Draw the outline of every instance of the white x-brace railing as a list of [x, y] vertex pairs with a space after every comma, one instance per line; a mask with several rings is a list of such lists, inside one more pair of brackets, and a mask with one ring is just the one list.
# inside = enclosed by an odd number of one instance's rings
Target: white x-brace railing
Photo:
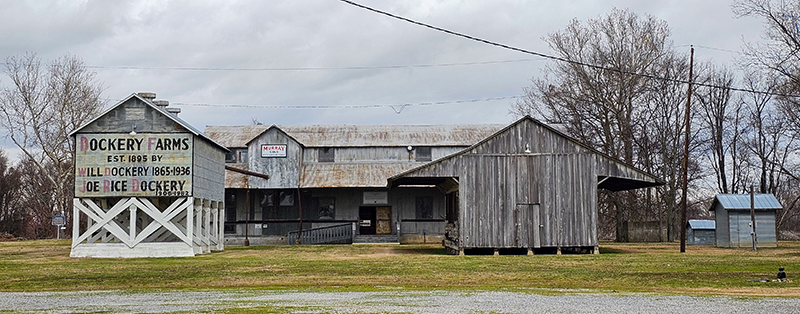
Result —
[[[75, 198], [73, 202], [73, 252], [78, 246], [101, 245], [108, 243], [123, 243], [128, 249], [135, 249], [143, 244], [154, 245], [167, 241], [173, 244], [183, 243], [196, 254], [224, 249], [222, 219], [225, 212], [220, 203], [188, 197], [176, 199], [162, 211], [147, 198], [122, 198], [105, 211], [94, 199], [83, 199]], [[86, 229], [82, 234], [79, 230], [81, 214], [87, 216]], [[138, 214], [145, 214], [152, 219], [137, 219]], [[142, 228], [143, 221], [149, 223]]]

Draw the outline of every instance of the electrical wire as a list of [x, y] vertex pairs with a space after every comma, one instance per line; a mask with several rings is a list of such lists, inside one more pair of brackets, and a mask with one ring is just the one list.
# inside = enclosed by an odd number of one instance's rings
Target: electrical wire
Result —
[[800, 95], [795, 95], [771, 92], [761, 91], [752, 89], [740, 88], [729, 86], [724, 86], [699, 82], [691, 82], [679, 79], [662, 77], [655, 75], [643, 73], [639, 73], [618, 69], [610, 68], [598, 65], [568, 59], [524, 49], [496, 42], [453, 31], [414, 20], [376, 9], [348, 0], [338, 0], [341, 2], [376, 13], [417, 25], [455, 36], [514, 51], [562, 62], [578, 65], [595, 69], [614, 72], [623, 74], [676, 83], [687, 84], [693, 84], [699, 86], [758, 94], [788, 97], [800, 97]]
[[476, 99], [458, 100], [398, 104], [380, 104], [358, 105], [343, 105], [339, 106], [333, 105], [257, 105], [235, 104], [220, 104], [198, 103], [185, 103], [179, 102], [171, 103], [171, 105], [182, 106], [211, 107], [246, 108], [273, 109], [333, 109], [386, 108], [390, 108], [397, 114], [401, 114], [406, 108], [414, 106], [429, 106], [455, 104], [473, 103], [514, 99], [525, 97], [521, 95], [514, 96], [509, 96], [493, 97]]
[[86, 68], [97, 69], [112, 69], [135, 70], [161, 70], [184, 71], [258, 71], [267, 72], [290, 71], [317, 71], [340, 70], [361, 70], [384, 69], [430, 68], [481, 65], [515, 63], [537, 61], [546, 60], [542, 58], [530, 58], [526, 59], [501, 60], [493, 61], [483, 61], [452, 63], [430, 64], [404, 65], [366, 66], [332, 67], [297, 67], [275, 68], [229, 68], [207, 67], [158, 67], [136, 66], [111, 66], [87, 65]]

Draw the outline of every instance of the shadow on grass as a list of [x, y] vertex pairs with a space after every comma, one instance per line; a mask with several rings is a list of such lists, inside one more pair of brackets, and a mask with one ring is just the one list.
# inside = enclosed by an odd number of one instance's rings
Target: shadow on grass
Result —
[[411, 254], [434, 255], [447, 255], [447, 254], [444, 248], [440, 246], [419, 246], [415, 245], [411, 246], [401, 245], [397, 247], [396, 246], [395, 251], [399, 254]]
[[603, 246], [599, 247], [600, 254], [618, 254], [629, 253], [628, 251], [621, 249], [617, 248], [601, 247]]

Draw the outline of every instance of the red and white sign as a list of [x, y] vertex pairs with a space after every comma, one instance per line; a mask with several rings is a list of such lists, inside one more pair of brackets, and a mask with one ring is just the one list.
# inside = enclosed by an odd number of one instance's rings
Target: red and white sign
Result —
[[283, 158], [287, 157], [287, 145], [281, 144], [263, 144], [261, 147], [261, 157], [266, 158]]

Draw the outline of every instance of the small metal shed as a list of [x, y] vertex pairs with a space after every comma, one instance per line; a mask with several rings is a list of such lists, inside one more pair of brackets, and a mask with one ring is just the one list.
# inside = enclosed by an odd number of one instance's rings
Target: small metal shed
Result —
[[[752, 247], [751, 204], [749, 194], [720, 194], [715, 197], [709, 210], [716, 212], [716, 246], [721, 247], [729, 247], [733, 248], [740, 247]], [[755, 194], [753, 203], [756, 223], [757, 247], [777, 247], [777, 242], [775, 224], [775, 217], [776, 211], [783, 208], [773, 194]]]
[[689, 220], [687, 224], [687, 243], [691, 245], [715, 245], [715, 233], [716, 235], [715, 225], [716, 225], [714, 220]]

